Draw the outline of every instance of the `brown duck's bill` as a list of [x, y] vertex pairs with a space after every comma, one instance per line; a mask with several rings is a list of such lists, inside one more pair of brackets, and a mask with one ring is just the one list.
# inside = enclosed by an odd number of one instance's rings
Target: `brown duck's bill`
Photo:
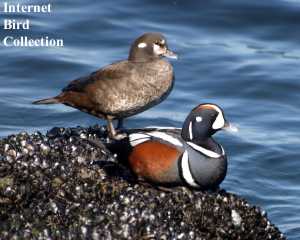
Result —
[[235, 133], [239, 131], [238, 127], [233, 124], [229, 123], [230, 122], [225, 122], [225, 124], [223, 128], [222, 129], [229, 132]]
[[162, 55], [168, 58], [175, 59], [177, 60], [178, 59], [178, 55], [175, 53], [168, 49], [167, 49], [165, 53]]

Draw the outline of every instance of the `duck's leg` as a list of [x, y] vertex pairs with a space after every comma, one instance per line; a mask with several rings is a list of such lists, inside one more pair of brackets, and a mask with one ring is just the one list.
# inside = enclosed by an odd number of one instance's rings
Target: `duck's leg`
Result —
[[120, 140], [128, 136], [127, 135], [126, 133], [117, 133], [114, 127], [113, 122], [113, 118], [108, 116], [107, 119], [107, 125], [109, 138], [116, 140]]
[[109, 139], [110, 138], [114, 139], [115, 135], [116, 137], [116, 132], [113, 125], [113, 121], [112, 118], [108, 117], [107, 118], [107, 127]]

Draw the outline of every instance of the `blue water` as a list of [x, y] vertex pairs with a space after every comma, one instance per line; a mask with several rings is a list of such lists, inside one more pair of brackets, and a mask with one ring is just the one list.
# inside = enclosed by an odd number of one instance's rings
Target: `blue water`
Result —
[[[300, 149], [299, 119], [300, 85], [300, 0], [239, 1], [228, 0], [211, 1], [186, 0], [168, 1], [132, 0], [98, 1], [86, 0], [58, 1], [53, 1], [54, 12], [50, 14], [15, 14], [14, 17], [21, 18], [30, 17], [34, 25], [30, 31], [8, 32], [0, 29], [1, 38], [7, 35], [49, 36], [55, 38], [65, 38], [65, 48], [43, 48], [35, 49], [5, 48], [1, 45], [0, 54], [0, 137], [25, 130], [31, 132], [38, 130], [45, 131], [55, 126], [87, 126], [99, 123], [98, 119], [63, 105], [49, 106], [33, 106], [30, 101], [55, 95], [72, 79], [86, 74], [114, 61], [126, 58], [130, 44], [135, 37], [147, 31], [158, 31], [164, 33], [168, 39], [170, 48], [177, 52], [180, 57], [178, 61], [173, 61], [176, 77], [175, 88], [167, 100], [155, 107], [126, 121], [126, 127], [142, 127], [148, 125], [160, 125], [180, 127], [184, 118], [193, 107], [202, 102], [214, 102], [223, 107], [227, 118], [239, 126], [240, 132], [234, 135], [219, 133], [216, 139], [223, 144], [229, 156], [229, 172], [221, 187], [247, 198], [252, 204], [260, 205], [267, 212], [269, 217], [289, 239], [300, 239]], [[41, 3], [38, 1], [18, 1], [25, 3]]]

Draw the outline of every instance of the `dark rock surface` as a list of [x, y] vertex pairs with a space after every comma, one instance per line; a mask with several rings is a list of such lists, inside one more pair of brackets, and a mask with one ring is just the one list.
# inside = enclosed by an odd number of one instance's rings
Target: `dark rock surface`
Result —
[[45, 135], [38, 132], [31, 135], [24, 133], [10, 136], [0, 141], [0, 239], [200, 239], [285, 239], [278, 229], [268, 221], [266, 214], [257, 207], [249, 205], [245, 200], [235, 195], [222, 190], [212, 193], [191, 191], [185, 188], [177, 188], [170, 192], [166, 192], [144, 184], [137, 183], [131, 175], [127, 168], [117, 163], [116, 159], [106, 148], [106, 132], [104, 127], [95, 126], [87, 129], [79, 128], [68, 129], [54, 128]]

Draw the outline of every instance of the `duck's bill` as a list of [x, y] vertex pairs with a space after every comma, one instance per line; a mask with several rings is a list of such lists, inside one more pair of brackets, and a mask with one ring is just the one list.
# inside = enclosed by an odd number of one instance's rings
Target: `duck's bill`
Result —
[[170, 50], [168, 48], [164, 54], [163, 52], [163, 56], [168, 57], [166, 58], [176, 59], [177, 60], [178, 59], [178, 55]]
[[227, 121], [222, 129], [229, 132], [235, 133], [239, 131], [238, 127], [233, 124], [232, 124], [228, 122]]

